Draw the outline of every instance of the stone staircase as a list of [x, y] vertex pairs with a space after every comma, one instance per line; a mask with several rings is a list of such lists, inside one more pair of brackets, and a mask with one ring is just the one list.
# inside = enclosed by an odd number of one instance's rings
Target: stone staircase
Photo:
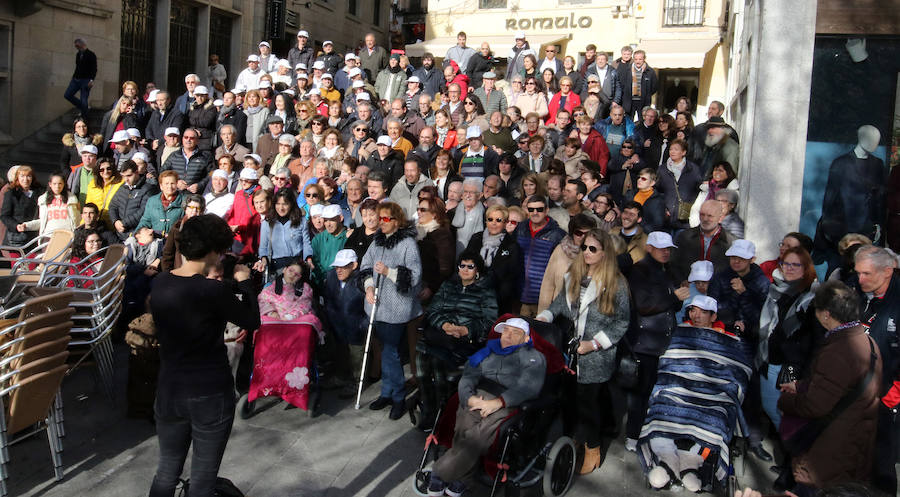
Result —
[[[7, 150], [4, 154], [0, 155], [0, 171], [4, 172], [13, 165], [20, 164], [30, 165], [34, 170], [38, 179], [42, 184], [46, 184], [50, 174], [59, 169], [59, 160], [63, 147], [61, 139], [64, 134], [73, 131], [73, 122], [78, 112], [74, 109], [63, 114]], [[100, 132], [102, 125], [103, 109], [92, 109], [87, 117], [89, 130], [92, 134]]]

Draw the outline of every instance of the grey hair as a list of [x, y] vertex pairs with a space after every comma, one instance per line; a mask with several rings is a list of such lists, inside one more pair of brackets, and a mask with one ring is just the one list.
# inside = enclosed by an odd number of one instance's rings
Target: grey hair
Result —
[[196, 74], [195, 74], [192, 73], [185, 76], [184, 81], [186, 82], [193, 79], [199, 82], [200, 80], [199, 76]]
[[280, 167], [275, 171], [274, 176], [283, 175], [290, 177], [291, 173], [289, 168], [285, 167]]
[[355, 128], [359, 126], [366, 126], [367, 129], [368, 127], [368, 123], [365, 121], [358, 119], [350, 126], [353, 128]]
[[372, 104], [368, 101], [362, 100], [364, 101], [357, 102], [357, 109], [362, 106], [366, 106], [370, 108], [371, 109], [373, 108]]
[[870, 245], [861, 248], [857, 251], [854, 258], [854, 262], [858, 263], [862, 260], [869, 260], [875, 267], [880, 269], [891, 268], [897, 268], [898, 263], [896, 255], [891, 255], [893, 253], [881, 247]]
[[229, 124], [223, 124], [219, 130], [220, 135], [221, 133], [221, 132], [227, 128], [231, 130], [232, 134], [236, 134], [236, 129], [233, 125]]
[[479, 190], [481, 190], [483, 185], [483, 181], [481, 178], [475, 177], [469, 177], [471, 178], [466, 178], [463, 182], [463, 187], [467, 186], [468, 185], [473, 185], [477, 186]]
[[722, 201], [723, 200], [729, 203], [736, 205], [739, 203], [739, 194], [734, 190], [725, 189], [719, 190], [716, 194], [716, 200]]
[[394, 124], [398, 124], [402, 129], [402, 120], [401, 122], [399, 118], [391, 117], [385, 120], [385, 130], [389, 125]]
[[76, 38], [73, 43], [76, 44], [87, 45], [86, 41], [82, 38]]

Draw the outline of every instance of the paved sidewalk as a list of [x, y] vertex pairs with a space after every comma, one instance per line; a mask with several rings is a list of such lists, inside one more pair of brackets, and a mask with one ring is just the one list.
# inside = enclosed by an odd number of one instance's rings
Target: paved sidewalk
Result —
[[[284, 403], [278, 403], [247, 421], [237, 419], [219, 475], [229, 478], [250, 497], [320, 496], [335, 497], [351, 496], [396, 497], [416, 495], [411, 486], [411, 477], [421, 457], [425, 435], [411, 427], [407, 417], [391, 422], [386, 411], [353, 410], [353, 400], [339, 400], [334, 392], [326, 392], [318, 418], [310, 419], [304, 411], [297, 409], [284, 410]], [[158, 451], [154, 428], [148, 421], [124, 418], [126, 356], [119, 349], [120, 398], [114, 408], [96, 389], [90, 370], [79, 370], [64, 382], [66, 436], [64, 443], [65, 481], [54, 483], [46, 436], [38, 435], [15, 446], [10, 451], [10, 495], [45, 497], [88, 495], [95, 497], [146, 496], [154, 473]], [[636, 455], [625, 451], [623, 440], [613, 443], [602, 467], [590, 476], [577, 478], [569, 496], [623, 496], [670, 495], [647, 490]], [[767, 465], [748, 459], [742, 484], [771, 478]], [[371, 401], [378, 393], [377, 385], [364, 391], [364, 401]], [[483, 488], [471, 495], [487, 495]], [[78, 394], [87, 394], [87, 399], [77, 400]]]

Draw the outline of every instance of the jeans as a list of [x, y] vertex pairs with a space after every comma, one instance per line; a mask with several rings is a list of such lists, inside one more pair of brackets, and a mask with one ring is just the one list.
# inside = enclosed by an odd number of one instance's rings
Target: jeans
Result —
[[405, 377], [399, 353], [399, 347], [406, 336], [406, 323], [386, 323], [378, 321], [374, 323], [375, 332], [383, 346], [381, 360], [382, 384], [381, 397], [390, 398], [394, 402], [402, 402], [405, 398]]
[[173, 497], [189, 448], [193, 444], [191, 468], [190, 497], [212, 497], [220, 465], [234, 421], [235, 397], [232, 391], [212, 395], [195, 397], [172, 397], [158, 394], [155, 405], [156, 425], [160, 451], [158, 468], [150, 490], [150, 497]]
[[[82, 116], [87, 116], [89, 108], [88, 102], [91, 89], [89, 85], [91, 80], [89, 79], [73, 79], [70, 82], [65, 92], [64, 97], [76, 107], [81, 112]], [[75, 93], [80, 93], [80, 100], [75, 98]]]
[[759, 378], [760, 384], [760, 392], [763, 409], [776, 428], [780, 428], [781, 414], [777, 407], [777, 403], [780, 397], [780, 392], [776, 383], [781, 369], [781, 365], [776, 365], [768, 364], [768, 377], [763, 377], [761, 373]]

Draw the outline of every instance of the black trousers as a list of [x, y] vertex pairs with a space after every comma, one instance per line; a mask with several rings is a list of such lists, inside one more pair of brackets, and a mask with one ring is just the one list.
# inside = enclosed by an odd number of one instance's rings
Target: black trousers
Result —
[[591, 448], [601, 445], [604, 433], [610, 431], [610, 424], [612, 420], [612, 402], [608, 382], [599, 383], [577, 384], [576, 394], [577, 404], [577, 413], [576, 440], [583, 441]]
[[635, 353], [635, 357], [639, 362], [638, 368], [639, 372], [638, 383], [635, 388], [627, 391], [627, 409], [626, 438], [638, 439], [648, 408], [650, 394], [656, 382], [659, 358], [658, 356]]
[[897, 494], [897, 480], [895, 466], [898, 454], [897, 427], [891, 410], [879, 403], [877, 434], [875, 440], [872, 470], [872, 482], [877, 489], [892, 496]]

